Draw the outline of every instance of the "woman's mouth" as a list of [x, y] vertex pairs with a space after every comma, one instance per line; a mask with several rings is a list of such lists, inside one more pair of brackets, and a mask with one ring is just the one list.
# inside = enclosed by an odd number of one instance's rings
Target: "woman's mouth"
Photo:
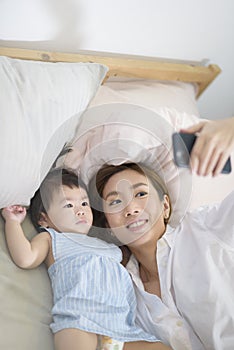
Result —
[[144, 220], [142, 219], [140, 220], [138, 220], [131, 223], [126, 226], [127, 228], [128, 229], [132, 231], [133, 231], [137, 230], [141, 228], [147, 223], [148, 223], [148, 220], [144, 219]]

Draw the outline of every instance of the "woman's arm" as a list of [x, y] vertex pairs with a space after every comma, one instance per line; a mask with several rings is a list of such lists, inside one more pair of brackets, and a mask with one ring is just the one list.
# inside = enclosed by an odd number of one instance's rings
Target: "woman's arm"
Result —
[[234, 117], [215, 121], [203, 121], [187, 129], [182, 129], [181, 131], [189, 133], [199, 133], [191, 154], [191, 167], [193, 171], [199, 175], [205, 176], [211, 174], [215, 176], [219, 174], [223, 168], [227, 160], [234, 148]]
[[45, 233], [35, 236], [31, 242], [25, 237], [21, 224], [25, 218], [26, 214], [26, 209], [21, 206], [15, 205], [2, 209], [2, 215], [5, 220], [5, 230], [7, 245], [10, 252], [12, 258], [16, 265], [22, 268], [26, 269], [30, 269], [39, 266], [45, 259], [48, 254], [50, 245], [49, 244], [49, 234]]
[[123, 350], [161, 350], [172, 350], [172, 348], [168, 346], [167, 346], [160, 342], [152, 342], [154, 343], [142, 341], [137, 341], [135, 342], [128, 342], [124, 344]]

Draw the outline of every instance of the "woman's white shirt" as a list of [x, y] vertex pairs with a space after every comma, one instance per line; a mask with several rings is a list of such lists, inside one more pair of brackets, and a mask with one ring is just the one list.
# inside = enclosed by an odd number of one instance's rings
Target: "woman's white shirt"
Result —
[[161, 340], [170, 345], [176, 350], [192, 349], [197, 350], [207, 349], [211, 350], [233, 350], [234, 346], [234, 191], [219, 204], [205, 206], [186, 214], [180, 225], [174, 229], [168, 226], [166, 232], [157, 244], [157, 259], [161, 290], [161, 299], [155, 295], [146, 292], [139, 276], [138, 263], [133, 255], [131, 257], [127, 267], [134, 281], [138, 304], [137, 322], [146, 330], [157, 335]]

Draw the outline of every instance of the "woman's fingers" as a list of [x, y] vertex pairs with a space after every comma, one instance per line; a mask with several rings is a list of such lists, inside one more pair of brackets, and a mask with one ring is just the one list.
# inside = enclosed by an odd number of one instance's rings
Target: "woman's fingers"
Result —
[[204, 121], [197, 124], [187, 129], [184, 129], [180, 131], [191, 133], [199, 133], [190, 156], [191, 167], [192, 171], [200, 175], [205, 176], [210, 175], [217, 176], [222, 170], [227, 160], [231, 153], [234, 148], [234, 117], [222, 120], [214, 121]]
[[201, 122], [200, 122], [190, 127], [185, 129], [181, 129], [180, 131], [182, 132], [191, 133], [197, 133], [201, 131], [205, 124], [209, 122], [210, 121], [203, 121]]

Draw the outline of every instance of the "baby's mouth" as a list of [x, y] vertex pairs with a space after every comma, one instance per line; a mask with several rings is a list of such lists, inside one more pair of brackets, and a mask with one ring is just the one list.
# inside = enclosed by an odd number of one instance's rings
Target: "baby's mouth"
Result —
[[83, 224], [88, 222], [84, 219], [80, 220], [79, 220], [75, 223], [78, 224]]

